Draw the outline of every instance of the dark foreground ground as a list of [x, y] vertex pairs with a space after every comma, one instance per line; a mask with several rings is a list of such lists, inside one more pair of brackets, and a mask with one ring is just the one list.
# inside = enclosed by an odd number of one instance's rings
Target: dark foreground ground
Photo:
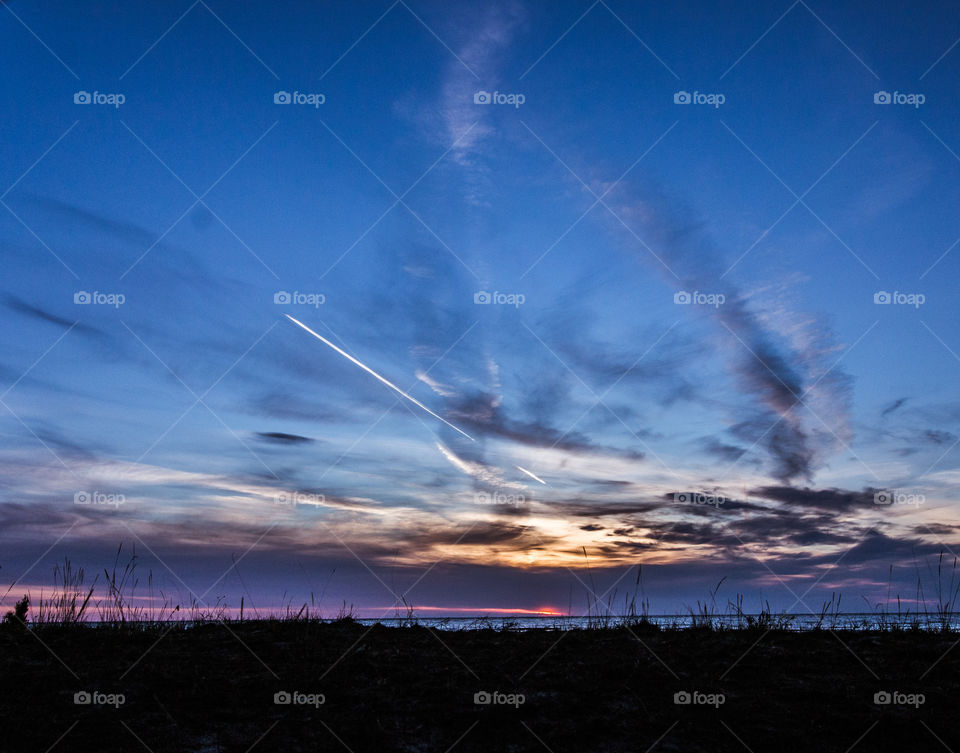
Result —
[[[0, 630], [0, 748], [4, 751], [225, 751], [458, 751], [633, 751], [900, 751], [960, 750], [960, 649], [950, 651], [959, 635], [927, 632], [791, 632], [628, 629], [517, 632], [493, 630], [447, 632], [418, 627], [365, 627], [348, 620], [336, 623], [252, 622], [138, 630], [82, 627], [48, 627], [28, 632], [18, 625]], [[75, 704], [75, 693], [99, 693], [90, 704]], [[499, 693], [494, 703], [475, 703], [476, 693]], [[275, 703], [275, 693], [299, 693], [292, 703]], [[690, 692], [693, 704], [675, 703], [675, 693]], [[875, 703], [875, 693], [890, 692], [893, 703]]]

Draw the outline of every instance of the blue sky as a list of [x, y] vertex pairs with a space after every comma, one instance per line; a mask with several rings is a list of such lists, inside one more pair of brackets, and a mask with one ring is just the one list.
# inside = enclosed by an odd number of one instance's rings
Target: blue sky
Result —
[[[0, 144], [3, 255], [0, 444], [0, 562], [15, 594], [48, 583], [53, 563], [67, 555], [96, 573], [123, 541], [178, 599], [247, 596], [270, 608], [324, 591], [325, 607], [347, 600], [374, 616], [402, 596], [429, 612], [583, 608], [587, 563], [605, 590], [640, 563], [655, 611], [679, 611], [724, 575], [751, 600], [801, 611], [834, 588], [875, 603], [892, 576], [905, 595], [935, 554], [955, 548], [960, 408], [956, 395], [960, 140], [956, 87], [960, 17], [945, 6], [691, 4], [683, 9], [602, 1], [595, 3], [491, 3], [478, 7], [412, 2], [239, 8], [214, 2], [148, 7], [5, 3], [0, 15], [5, 103]], [[463, 437], [288, 320], [295, 317], [472, 437]], [[718, 504], [683, 504], [677, 493], [712, 494]], [[895, 505], [875, 504], [882, 489], [899, 493]]]

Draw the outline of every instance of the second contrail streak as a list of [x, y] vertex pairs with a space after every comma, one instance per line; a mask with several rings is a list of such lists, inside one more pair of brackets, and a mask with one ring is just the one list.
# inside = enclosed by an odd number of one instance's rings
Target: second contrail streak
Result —
[[537, 481], [542, 484], [546, 486], [546, 482], [541, 479], [541, 478], [534, 474], [530, 471], [518, 465], [517, 464], [516, 468]]
[[310, 328], [288, 314], [284, 314], [288, 319], [370, 374], [390, 388], [434, 417], [472, 441], [476, 441], [471, 436], [434, 412], [413, 397], [337, 346]]

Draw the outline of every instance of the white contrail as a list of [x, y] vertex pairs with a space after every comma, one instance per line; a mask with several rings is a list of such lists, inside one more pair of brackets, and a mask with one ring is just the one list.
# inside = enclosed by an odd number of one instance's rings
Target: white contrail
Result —
[[546, 482], [534, 474], [530, 471], [518, 465], [517, 464], [516, 468], [525, 474], [529, 476], [544, 485], [547, 485]]
[[472, 441], [476, 441], [472, 437], [428, 408], [423, 404], [411, 396], [358, 360], [310, 328], [288, 314], [283, 314], [290, 320], [349, 360], [363, 369], [380, 381], [431, 415]]

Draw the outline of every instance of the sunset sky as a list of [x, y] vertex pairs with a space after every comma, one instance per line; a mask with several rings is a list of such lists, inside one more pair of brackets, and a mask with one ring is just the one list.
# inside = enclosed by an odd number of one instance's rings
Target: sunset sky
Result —
[[[960, 397], [958, 393], [960, 236], [960, 13], [932, 4], [753, 3], [495, 2], [474, 5], [406, 0], [292, 8], [222, 2], [37, 4], [11, 0], [0, 7], [2, 116], [0, 127], [0, 594], [13, 584], [3, 603], [52, 585], [53, 564], [67, 556], [93, 580], [124, 543], [174, 603], [246, 600], [264, 611], [316, 599], [328, 614], [351, 602], [367, 617], [391, 612], [401, 596], [425, 615], [584, 610], [588, 598], [633, 593], [639, 563], [652, 612], [682, 612], [727, 576], [719, 595], [804, 613], [837, 590], [858, 610], [886, 597], [888, 583], [909, 602], [936, 555], [959, 547]], [[423, 405], [417, 406], [284, 316], [295, 318]], [[713, 505], [677, 501], [689, 492], [714, 495]]]

